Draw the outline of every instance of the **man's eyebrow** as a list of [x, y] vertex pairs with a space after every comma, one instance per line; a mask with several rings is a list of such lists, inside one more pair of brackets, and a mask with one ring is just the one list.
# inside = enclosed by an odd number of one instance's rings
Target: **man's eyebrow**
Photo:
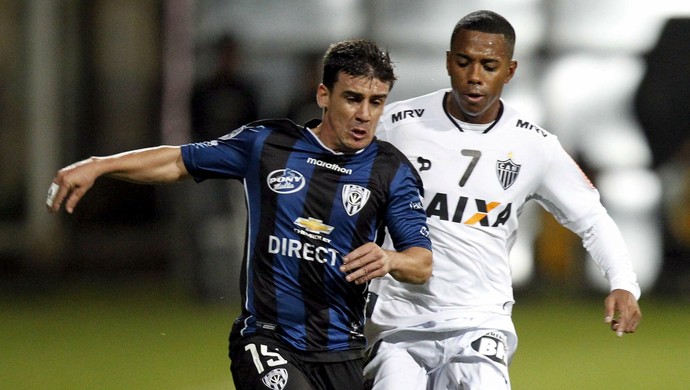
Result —
[[[344, 95], [353, 97], [364, 98], [365, 96], [364, 94], [354, 91], [349, 90], [345, 90], [343, 93]], [[369, 96], [370, 99], [374, 98], [377, 99], [384, 99], [388, 97], [388, 96], [387, 92], [386, 94], [377, 94]]]
[[[469, 60], [474, 60], [478, 58], [475, 58], [475, 57], [465, 53], [460, 52], [456, 52], [454, 56]], [[502, 60], [498, 57], [490, 57], [486, 58], [479, 58], [478, 60], [483, 63], [490, 62], [499, 62]]]

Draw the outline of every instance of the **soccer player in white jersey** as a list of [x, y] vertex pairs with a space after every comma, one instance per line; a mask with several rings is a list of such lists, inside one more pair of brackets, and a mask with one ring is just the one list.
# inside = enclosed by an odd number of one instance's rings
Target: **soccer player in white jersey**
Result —
[[389, 277], [379, 279], [371, 285], [370, 317], [365, 328], [370, 344], [370, 359], [365, 369], [365, 376], [374, 389], [416, 390], [443, 389], [511, 389], [508, 367], [517, 346], [517, 337], [511, 316], [513, 298], [509, 254], [516, 238], [519, 212], [527, 201], [536, 200], [563, 225], [581, 237], [584, 246], [610, 283], [610, 293], [604, 301], [606, 323], [618, 336], [635, 331], [642, 316], [638, 303], [640, 291], [622, 236], [600, 201], [598, 192], [555, 137], [500, 99], [502, 90], [515, 74], [517, 63], [513, 58], [515, 31], [506, 19], [492, 11], [476, 11], [461, 19], [453, 31], [446, 62], [451, 88], [388, 105], [379, 123], [376, 136], [397, 146], [417, 168], [424, 182], [424, 203], [434, 249], [433, 275], [424, 285], [402, 284]]

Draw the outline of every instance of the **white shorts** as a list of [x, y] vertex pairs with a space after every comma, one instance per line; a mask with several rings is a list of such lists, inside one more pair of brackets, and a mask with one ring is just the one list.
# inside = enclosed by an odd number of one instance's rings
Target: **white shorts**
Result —
[[371, 357], [364, 370], [365, 377], [373, 386], [373, 390], [456, 390], [507, 390], [511, 388], [508, 370], [508, 366], [517, 347], [517, 337], [510, 316], [494, 316], [491, 321], [493, 328], [471, 328], [446, 332], [433, 332], [413, 330], [403, 330], [386, 337], [374, 346]]

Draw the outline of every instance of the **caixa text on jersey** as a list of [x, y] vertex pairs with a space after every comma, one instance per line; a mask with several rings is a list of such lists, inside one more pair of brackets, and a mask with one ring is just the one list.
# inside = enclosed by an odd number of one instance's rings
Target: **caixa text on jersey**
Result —
[[[504, 224], [509, 220], [511, 215], [512, 203], [503, 206], [500, 202], [477, 199], [473, 201], [469, 198], [462, 196], [459, 197], [451, 218], [449, 211], [449, 204], [448, 195], [443, 193], [437, 193], [432, 198], [426, 210], [427, 217], [437, 217], [442, 220], [470, 225], [489, 226], [496, 227]], [[490, 215], [493, 215], [494, 220], [490, 221]]]

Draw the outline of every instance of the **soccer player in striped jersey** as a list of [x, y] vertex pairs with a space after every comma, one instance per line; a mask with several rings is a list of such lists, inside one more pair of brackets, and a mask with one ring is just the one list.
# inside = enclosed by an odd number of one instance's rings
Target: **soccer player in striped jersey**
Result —
[[[69, 213], [98, 177], [103, 175], [140, 183], [169, 183], [187, 179], [238, 179], [244, 182], [248, 211], [247, 245], [241, 278], [243, 308], [230, 334], [231, 371], [237, 389], [328, 390], [346, 390], [362, 388], [363, 353], [366, 343], [363, 332], [368, 284], [372, 279], [389, 274], [403, 283], [423, 284], [431, 274], [431, 249], [421, 197], [422, 183], [414, 168], [400, 152], [388, 143], [375, 140], [374, 131], [396, 77], [389, 55], [370, 40], [350, 40], [331, 45], [324, 57], [323, 82], [317, 87], [316, 98], [324, 112], [322, 118], [300, 126], [288, 120], [267, 120], [250, 123], [216, 140], [185, 145], [149, 148], [101, 158], [93, 157], [60, 170], [51, 185], [47, 201], [50, 211], [57, 212], [63, 203]], [[377, 243], [386, 228], [395, 244], [395, 250], [383, 250]]]
[[370, 316], [364, 331], [373, 347], [364, 373], [375, 389], [437, 390], [446, 389], [510, 389], [508, 366], [517, 346], [517, 338], [511, 316], [514, 301], [508, 256], [516, 238], [519, 214], [526, 201], [536, 200], [563, 225], [578, 235], [610, 284], [610, 293], [605, 300], [605, 321], [619, 336], [636, 330], [641, 317], [637, 300], [640, 292], [622, 236], [600, 201], [598, 192], [555, 137], [501, 99], [502, 90], [515, 74], [517, 63], [513, 58], [515, 32], [507, 20], [492, 11], [477, 11], [461, 19], [453, 31], [446, 62], [451, 88], [387, 105], [378, 127], [377, 137], [390, 142], [401, 150], [420, 173], [425, 185], [424, 204], [434, 250], [433, 276], [424, 285], [408, 285], [387, 277], [375, 280], [371, 285]]

